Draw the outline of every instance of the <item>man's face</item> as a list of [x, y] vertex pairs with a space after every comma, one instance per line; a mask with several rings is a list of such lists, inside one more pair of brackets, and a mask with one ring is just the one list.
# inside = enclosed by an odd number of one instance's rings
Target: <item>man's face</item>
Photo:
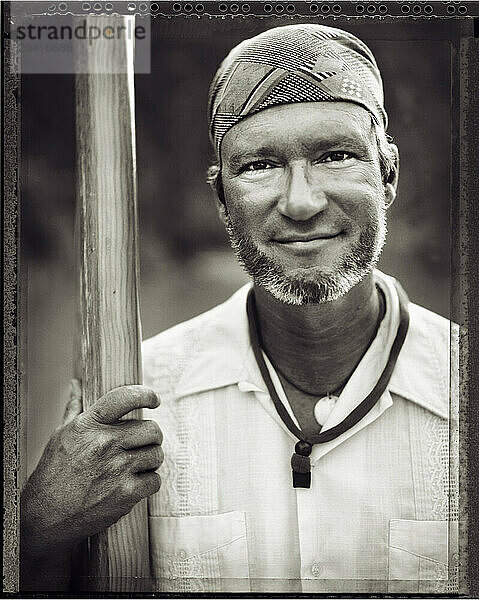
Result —
[[385, 193], [380, 170], [378, 151], [369, 113], [359, 106], [344, 102], [318, 102], [275, 106], [257, 113], [239, 122], [225, 134], [221, 145], [222, 180], [225, 199], [226, 223], [232, 244], [241, 262], [256, 284], [261, 285], [281, 301], [292, 304], [319, 303], [337, 299], [359, 282], [378, 260], [386, 235]]

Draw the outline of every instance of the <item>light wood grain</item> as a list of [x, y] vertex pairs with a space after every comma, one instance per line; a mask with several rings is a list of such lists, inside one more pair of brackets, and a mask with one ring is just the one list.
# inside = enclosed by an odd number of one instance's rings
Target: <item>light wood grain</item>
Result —
[[[79, 292], [78, 361], [83, 390], [84, 407], [88, 407], [105, 392], [119, 385], [141, 383], [140, 327], [137, 289], [138, 267], [137, 244], [137, 206], [134, 115], [133, 40], [97, 40], [91, 45], [83, 44], [76, 58], [86, 73], [76, 75], [77, 189], [78, 200], [76, 229], [79, 264]], [[143, 501], [115, 525], [90, 540], [90, 589], [119, 592], [140, 591], [150, 575], [147, 503]], [[88, 16], [86, 22], [102, 27], [116, 23], [126, 25], [129, 17], [104, 17]], [[140, 418], [139, 411], [135, 411], [130, 417]]]

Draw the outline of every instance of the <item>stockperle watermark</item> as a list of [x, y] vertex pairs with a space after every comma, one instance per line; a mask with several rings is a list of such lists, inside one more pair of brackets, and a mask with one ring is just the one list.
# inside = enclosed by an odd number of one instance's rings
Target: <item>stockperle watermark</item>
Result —
[[105, 72], [105, 62], [100, 65], [93, 61], [79, 60], [88, 52], [91, 57], [96, 53], [109, 52], [113, 55], [121, 52], [121, 48], [128, 46], [134, 56], [134, 72], [139, 73], [151, 73], [151, 49], [150, 16], [86, 15], [77, 16], [73, 14], [49, 15], [42, 14], [28, 15], [22, 14], [18, 8], [15, 15], [16, 3], [12, 3], [12, 24], [10, 37], [18, 46], [19, 59], [14, 66], [16, 71], [26, 74], [81, 73], [123, 73], [127, 71], [126, 62], [112, 61]]

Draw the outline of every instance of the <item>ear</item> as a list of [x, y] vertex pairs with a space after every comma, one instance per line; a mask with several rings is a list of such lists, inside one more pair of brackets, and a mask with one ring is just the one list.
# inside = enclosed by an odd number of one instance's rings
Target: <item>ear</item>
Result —
[[391, 150], [394, 154], [395, 158], [394, 162], [394, 166], [389, 174], [388, 178], [385, 184], [385, 199], [386, 207], [389, 208], [393, 203], [396, 197], [398, 183], [399, 169], [399, 153], [396, 144], [389, 144]]
[[223, 224], [224, 225], [226, 226], [226, 220], [227, 210], [225, 204], [219, 199], [218, 194], [215, 190], [215, 203], [217, 210], [219, 218]]
[[224, 194], [223, 185], [220, 172], [218, 172], [217, 176], [214, 181], [210, 184], [214, 192], [215, 202], [219, 218], [225, 227], [226, 225], [227, 210], [226, 206]]

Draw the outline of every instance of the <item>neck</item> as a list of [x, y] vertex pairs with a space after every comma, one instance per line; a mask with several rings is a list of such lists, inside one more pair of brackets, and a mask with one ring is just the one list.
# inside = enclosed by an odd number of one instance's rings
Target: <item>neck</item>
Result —
[[255, 299], [263, 348], [277, 369], [294, 385], [312, 395], [322, 395], [342, 388], [354, 370], [374, 338], [380, 316], [380, 305], [378, 293], [371, 273], [345, 295], [335, 301], [319, 304], [309, 304], [301, 306], [289, 305], [281, 302], [260, 286], [255, 286]]

